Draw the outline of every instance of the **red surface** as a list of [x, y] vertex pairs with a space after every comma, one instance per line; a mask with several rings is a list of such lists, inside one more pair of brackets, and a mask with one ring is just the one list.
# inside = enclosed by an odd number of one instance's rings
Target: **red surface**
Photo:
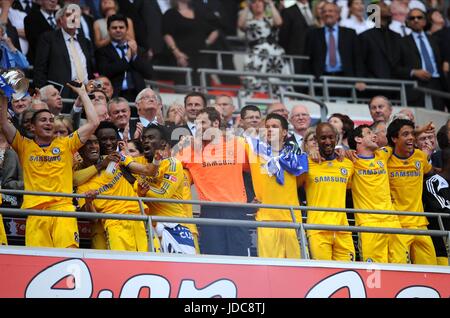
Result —
[[91, 259], [74, 259], [58, 257], [15, 255], [0, 254], [0, 297], [72, 297], [98, 297], [100, 292], [108, 290], [106, 297], [132, 297], [250, 297], [255, 298], [278, 297], [290, 298], [295, 297], [385, 297], [390, 298], [397, 297], [401, 291], [408, 297], [437, 297], [446, 298], [450, 297], [450, 274], [423, 272], [408, 272], [400, 270], [379, 270], [341, 268], [307, 267], [300, 264], [293, 266], [224, 264], [191, 263], [174, 261]]

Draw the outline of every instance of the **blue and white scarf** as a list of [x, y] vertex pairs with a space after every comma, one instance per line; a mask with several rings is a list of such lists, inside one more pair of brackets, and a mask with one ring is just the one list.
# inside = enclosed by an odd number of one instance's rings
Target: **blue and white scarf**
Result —
[[260, 139], [251, 137], [246, 137], [247, 142], [254, 153], [266, 161], [264, 167], [270, 176], [276, 176], [276, 180], [280, 185], [284, 185], [284, 170], [295, 176], [298, 176], [308, 171], [308, 159], [305, 153], [302, 154], [301, 151], [295, 143], [289, 143], [285, 144], [279, 155], [275, 156], [273, 155], [271, 146], [261, 141]]

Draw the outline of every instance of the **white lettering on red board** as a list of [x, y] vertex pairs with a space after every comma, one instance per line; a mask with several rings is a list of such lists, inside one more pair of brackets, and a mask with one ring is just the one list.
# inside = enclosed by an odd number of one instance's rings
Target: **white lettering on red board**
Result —
[[[49, 266], [36, 275], [27, 286], [25, 293], [25, 298], [86, 298], [93, 297], [93, 279], [90, 271], [86, 263], [79, 259], [69, 259]], [[358, 272], [351, 270], [346, 270], [324, 278], [310, 289], [306, 294], [306, 298], [329, 298], [342, 289], [347, 289], [350, 298], [367, 298], [366, 288], [380, 288], [380, 276], [369, 276], [365, 285], [364, 281]], [[150, 292], [149, 298], [168, 298], [171, 294], [171, 281], [165, 277], [154, 274], [138, 274], [126, 280], [116, 296], [111, 289], [101, 289], [96, 297], [103, 298], [111, 298], [115, 297], [126, 298], [137, 298], [143, 288], [148, 288]], [[202, 288], [197, 288], [195, 280], [185, 279], [181, 281], [177, 296], [179, 298], [210, 298], [214, 297], [229, 298], [236, 298], [238, 294], [238, 286], [232, 281], [228, 279], [219, 279], [214, 281]], [[440, 298], [438, 291], [428, 286], [406, 286], [396, 294], [395, 298]]]

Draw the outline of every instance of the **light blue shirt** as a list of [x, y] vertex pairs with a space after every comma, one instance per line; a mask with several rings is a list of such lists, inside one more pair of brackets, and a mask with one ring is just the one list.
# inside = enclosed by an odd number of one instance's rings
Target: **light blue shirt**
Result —
[[412, 33], [416, 46], [419, 52], [421, 57], [421, 61], [422, 69], [425, 69], [425, 63], [421, 49], [419, 37], [419, 35], [422, 35], [422, 40], [424, 43], [430, 57], [433, 67], [434, 73], [433, 71], [432, 77], [435, 78], [439, 78], [440, 76], [437, 70], [438, 70], [434, 53], [426, 35], [423, 31], [421, 33], [413, 32]]
[[29, 63], [23, 53], [18, 50], [14, 53], [8, 48], [6, 44], [2, 42], [0, 45], [1, 56], [0, 65], [1, 68], [5, 69], [9, 68], [14, 67], [22, 69], [28, 69], [29, 67]]
[[325, 38], [327, 49], [325, 68], [325, 72], [329, 73], [336, 72], [340, 72], [344, 69], [342, 67], [341, 58], [339, 52], [339, 29], [337, 24], [332, 27], [336, 46], [336, 65], [333, 67], [330, 66], [329, 45], [329, 38], [330, 34], [329, 27], [325, 26]]

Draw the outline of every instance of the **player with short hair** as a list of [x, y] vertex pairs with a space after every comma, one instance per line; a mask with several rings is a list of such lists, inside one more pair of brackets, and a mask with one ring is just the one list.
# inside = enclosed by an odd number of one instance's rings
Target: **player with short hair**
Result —
[[[357, 159], [353, 163], [355, 172], [351, 181], [353, 203], [355, 209], [368, 210], [393, 210], [387, 166], [388, 160], [392, 153], [391, 148], [378, 148], [376, 135], [368, 125], [360, 125], [351, 132], [348, 140], [350, 148], [356, 150]], [[372, 233], [364, 233], [359, 233], [359, 247], [361, 259], [366, 262], [389, 263], [407, 263], [408, 259], [407, 249], [399, 235], [394, 234]], [[377, 214], [355, 213], [356, 226], [375, 227], [402, 228], [397, 215], [391, 215]]]
[[[296, 151], [285, 147], [285, 141], [288, 134], [288, 121], [282, 116], [276, 113], [272, 113], [266, 116], [265, 124], [267, 135], [266, 139], [267, 145], [254, 138], [247, 137], [247, 143], [250, 149], [249, 154], [249, 160], [254, 190], [256, 200], [262, 204], [300, 206], [297, 193], [297, 177], [284, 169], [276, 176], [270, 171], [268, 162], [283, 155], [283, 151]], [[258, 227], [257, 232], [257, 245], [259, 257], [283, 258], [300, 258], [300, 248], [296, 230], [294, 229], [289, 229]], [[293, 220], [290, 210], [270, 209], [260, 208], [256, 214], [256, 221], [289, 222], [293, 222], [302, 223], [301, 212], [297, 210], [294, 212], [295, 220]], [[307, 169], [306, 155], [305, 159], [303, 171]]]
[[[354, 170], [353, 164], [349, 159], [345, 158], [340, 162], [335, 155], [335, 148], [338, 137], [338, 132], [330, 123], [321, 123], [317, 125], [316, 134], [320, 155], [326, 160], [319, 163], [312, 160], [308, 159], [309, 168], [308, 173], [300, 176], [300, 182], [305, 188], [308, 206], [317, 207], [342, 208], [346, 208], [346, 191], [349, 186]], [[325, 260], [355, 261], [355, 251], [352, 237], [350, 232], [337, 232], [318, 230], [309, 230], [308, 233], [310, 252], [313, 259]], [[346, 213], [336, 212], [308, 211], [307, 220], [307, 224], [323, 224], [349, 226]]]
[[[398, 211], [423, 212], [422, 196], [423, 188], [424, 175], [432, 171], [432, 166], [429, 164], [427, 156], [423, 151], [414, 148], [414, 123], [409, 120], [401, 119], [396, 119], [389, 125], [387, 133], [388, 143], [393, 149], [393, 154], [388, 161], [388, 169], [391, 194], [394, 210]], [[430, 236], [408, 235], [402, 235], [400, 236], [407, 248], [412, 263], [433, 265], [437, 265], [435, 250]], [[426, 230], [428, 223], [426, 216], [398, 216], [403, 229], [413, 229]]]
[[[185, 144], [176, 157], [183, 162], [183, 166], [189, 170], [199, 195], [200, 200], [205, 201], [246, 203], [247, 199], [243, 179], [243, 172], [248, 161], [246, 157], [245, 143], [243, 139], [230, 135], [224, 135], [220, 129], [220, 115], [217, 110], [211, 107], [200, 110], [195, 123], [197, 128], [195, 137], [187, 138], [179, 144]], [[201, 225], [200, 230], [200, 245], [202, 254], [247, 256], [249, 252], [250, 238], [248, 229], [244, 227]], [[227, 207], [209, 206], [203, 205], [201, 209], [200, 218], [234, 219], [247, 220], [246, 209]]]
[[[98, 212], [114, 214], [121, 214], [140, 215], [140, 207], [137, 201], [95, 199], [97, 195], [105, 195], [131, 197], [137, 196], [132, 185], [125, 178], [121, 169], [117, 166], [113, 171], [108, 173], [106, 170], [102, 170], [95, 176], [91, 178], [86, 182], [78, 186], [77, 193], [83, 193], [89, 196], [87, 199], [78, 199], [83, 211]], [[148, 245], [144, 222], [138, 221], [103, 219], [102, 222], [106, 235], [107, 248], [111, 250], [138, 251], [148, 251]], [[95, 165], [100, 161], [100, 147], [98, 139], [96, 135], [92, 135], [86, 145], [81, 148], [79, 152], [85, 166]], [[126, 166], [130, 162], [128, 158], [121, 160], [119, 153], [112, 153], [108, 156], [116, 157], [114, 161], [123, 161], [120, 163]]]
[[[99, 123], [97, 115], [84, 86], [78, 87], [67, 84], [80, 98], [84, 107], [88, 122], [72, 134], [66, 137], [55, 137], [54, 130], [54, 115], [45, 109], [35, 112], [31, 120], [31, 125], [34, 130], [34, 139], [30, 139], [21, 135], [7, 119], [7, 101], [5, 97], [1, 97], [0, 123], [7, 139], [17, 153], [24, 171], [24, 183], [26, 191], [38, 191], [60, 193], [72, 193], [72, 172], [73, 156], [95, 130]], [[45, 247], [74, 248], [79, 246], [79, 238], [77, 222], [76, 218], [29, 216], [26, 223], [26, 231], [25, 238], [27, 246]], [[75, 211], [71, 198], [66, 198], [39, 196], [25, 195], [21, 209], [31, 209], [65, 211]]]
[[[151, 124], [143, 130], [141, 139], [144, 151], [144, 156], [147, 160], [151, 160], [159, 165], [158, 171], [156, 175], [152, 177], [139, 180], [138, 187], [138, 191], [139, 196], [153, 198], [183, 200], [184, 184], [184, 176], [182, 163], [174, 157], [169, 156], [170, 152], [170, 138], [165, 128], [157, 124]], [[195, 254], [195, 248], [192, 234], [188, 226], [184, 224], [163, 222], [157, 225], [157, 232], [160, 228], [162, 233], [161, 246], [163, 252], [170, 252], [190, 254]], [[150, 214], [158, 216], [179, 217], [193, 217], [187, 215], [183, 203], [146, 202]], [[156, 152], [161, 152], [164, 159], [158, 160], [155, 158]], [[171, 239], [168, 243], [165, 238]], [[164, 234], [170, 234], [170, 237]]]

